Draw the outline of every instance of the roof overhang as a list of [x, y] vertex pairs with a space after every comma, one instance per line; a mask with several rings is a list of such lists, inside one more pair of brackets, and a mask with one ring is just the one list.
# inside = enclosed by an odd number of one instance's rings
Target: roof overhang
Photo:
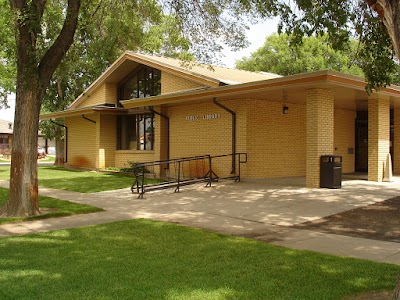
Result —
[[59, 119], [69, 117], [75, 117], [85, 115], [95, 114], [106, 115], [116, 115], [139, 114], [148, 113], [151, 111], [147, 109], [136, 108], [138, 109], [132, 109], [120, 108], [104, 106], [92, 106], [88, 107], [73, 109], [69, 109], [62, 111], [40, 115], [40, 120]]
[[161, 105], [168, 106], [185, 105], [183, 104], [206, 102], [213, 98], [217, 98], [223, 100], [240, 99], [263, 99], [271, 101], [284, 101], [288, 103], [299, 103], [304, 104], [306, 100], [307, 91], [311, 89], [334, 89], [335, 107], [351, 110], [361, 109], [362, 110], [366, 109], [368, 99], [379, 96], [386, 97], [391, 100], [392, 105], [400, 105], [400, 87], [396, 86], [390, 86], [370, 95], [365, 90], [366, 83], [363, 78], [353, 76], [334, 71], [320, 71], [310, 73], [296, 75], [235, 85], [229, 86], [212, 87], [200, 90], [181, 92], [151, 97], [121, 101], [121, 104], [126, 108], [134, 108], [146, 106], [154, 106]]

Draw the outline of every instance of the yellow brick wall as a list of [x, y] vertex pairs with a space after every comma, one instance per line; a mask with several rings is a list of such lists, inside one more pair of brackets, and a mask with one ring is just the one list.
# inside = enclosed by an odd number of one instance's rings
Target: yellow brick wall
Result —
[[[65, 125], [68, 129], [68, 160], [67, 164], [73, 166], [79, 167], [96, 168], [97, 159], [96, 136], [96, 124], [93, 123], [80, 117], [65, 118]], [[96, 115], [88, 115], [89, 118], [95, 121], [99, 121]]]
[[389, 100], [382, 98], [368, 99], [368, 180], [382, 182], [384, 175], [384, 167], [387, 155], [389, 153], [390, 131], [390, 104]]
[[105, 84], [106, 86], [105, 90], [106, 94], [105, 103], [116, 104], [118, 103], [118, 97], [117, 84], [111, 83], [107, 83]]
[[[167, 110], [170, 118], [170, 148], [171, 158], [177, 158], [204, 155], [215, 155], [230, 154], [232, 151], [232, 122], [231, 115], [210, 101], [209, 103], [185, 106], [172, 107]], [[220, 176], [227, 176], [231, 169], [231, 158], [223, 158], [214, 160], [213, 170]], [[231, 109], [237, 110], [237, 102], [232, 101], [222, 102]], [[219, 118], [208, 119], [204, 119], [204, 115], [219, 115]], [[242, 120], [239, 120], [238, 129]], [[241, 151], [240, 146], [236, 151]], [[238, 139], [238, 144], [242, 143]]]
[[178, 91], [194, 89], [195, 88], [202, 87], [202, 85], [198, 83], [182, 78], [166, 72], [162, 72], [161, 77], [161, 94], [164, 94]]
[[[171, 158], [175, 158], [207, 154], [216, 155], [229, 153], [231, 150], [231, 115], [209, 101], [211, 103], [186, 106], [171, 107], [167, 110], [170, 117], [170, 130]], [[202, 116], [208, 114], [219, 114], [221, 118], [209, 120], [204, 120]], [[198, 116], [198, 120], [187, 120], [186, 117]]]
[[97, 168], [103, 168], [110, 167], [115, 165], [115, 154], [117, 142], [116, 115], [101, 115], [98, 120], [97, 127], [97, 141], [98, 157]]
[[289, 110], [287, 114], [283, 114], [282, 109], [282, 103], [259, 100], [245, 101], [248, 106], [247, 150], [249, 154], [247, 168], [248, 172], [246, 176], [255, 178], [270, 177], [299, 176], [304, 176], [306, 163], [305, 159], [306, 147], [305, 143], [306, 137], [306, 131], [305, 106], [296, 104], [287, 104]]
[[306, 153], [306, 186], [310, 188], [318, 188], [320, 185], [320, 156], [332, 154], [334, 151], [334, 102], [333, 91], [326, 89], [312, 89], [307, 92], [306, 115], [306, 142], [307, 146]]
[[93, 92], [85, 95], [86, 99], [80, 103], [77, 107], [83, 107], [106, 103], [115, 104], [117, 103], [117, 85], [112, 83], [105, 83], [101, 85]]
[[[334, 148], [335, 146], [334, 155], [341, 155], [343, 160], [342, 163], [342, 173], [354, 173], [355, 169], [355, 122], [356, 112], [352, 111], [343, 110], [335, 109], [334, 116]], [[348, 153], [349, 148], [353, 148], [353, 154]]]
[[150, 151], [130, 150], [117, 150], [119, 151], [115, 151], [115, 167], [121, 168], [125, 168], [130, 167], [129, 161], [130, 162], [147, 162], [156, 160], [155, 156], [156, 156], [154, 151]]
[[[248, 163], [242, 166], [242, 176], [249, 178], [257, 178], [291, 176], [305, 176], [305, 105], [289, 104], [289, 114], [282, 114], [282, 103], [261, 100], [241, 99], [243, 100], [221, 101], [224, 105], [236, 112], [237, 120], [237, 135], [236, 148], [237, 152], [248, 152]], [[171, 120], [171, 157], [175, 158], [207, 154], [216, 155], [231, 153], [232, 147], [231, 126], [232, 122], [231, 115], [209, 101], [211, 103], [186, 106], [173, 107], [168, 110]], [[218, 173], [226, 175], [230, 171], [231, 165], [230, 158], [216, 159], [216, 165], [212, 167]], [[203, 116], [209, 114], [220, 114], [220, 119], [204, 120]], [[199, 120], [186, 120], [194, 116], [198, 116]]]
[[393, 163], [393, 174], [398, 175], [400, 174], [400, 108], [396, 107], [394, 110], [394, 124], [393, 151], [393, 155], [392, 159]]

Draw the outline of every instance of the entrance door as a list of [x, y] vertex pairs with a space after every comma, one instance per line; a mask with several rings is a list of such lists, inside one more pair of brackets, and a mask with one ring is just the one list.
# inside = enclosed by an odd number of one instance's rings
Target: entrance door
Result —
[[368, 120], [362, 120], [356, 119], [356, 123], [355, 130], [356, 130], [355, 137], [356, 138], [355, 145], [356, 149], [355, 150], [355, 172], [368, 172]]

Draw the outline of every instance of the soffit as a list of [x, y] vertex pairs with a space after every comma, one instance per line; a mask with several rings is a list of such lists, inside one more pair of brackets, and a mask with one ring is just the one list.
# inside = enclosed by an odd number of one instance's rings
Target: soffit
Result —
[[291, 76], [239, 85], [205, 89], [197, 91], [192, 91], [184, 93], [178, 93], [171, 95], [152, 97], [144, 99], [140, 99], [130, 100], [122, 102], [124, 106], [128, 107], [162, 105], [167, 107], [199, 103], [208, 102], [214, 97], [220, 100], [249, 99], [256, 99], [286, 103], [305, 104], [308, 90], [313, 89], [332, 89], [335, 101], [335, 108], [350, 110], [367, 110], [367, 105], [369, 97], [383, 97], [389, 99], [392, 107], [400, 107], [400, 87], [392, 86], [374, 94], [368, 95], [365, 90], [365, 83], [362, 78], [346, 75], [338, 72], [326, 71], [320, 72], [316, 72]]

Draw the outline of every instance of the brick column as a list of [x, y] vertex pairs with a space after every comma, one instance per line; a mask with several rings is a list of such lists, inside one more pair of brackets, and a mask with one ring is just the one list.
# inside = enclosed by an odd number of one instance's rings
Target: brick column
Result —
[[393, 155], [392, 159], [393, 163], [393, 172], [396, 176], [400, 174], [400, 108], [395, 108], [394, 111], [394, 126], [393, 147]]
[[[159, 115], [155, 114], [154, 144], [154, 152], [155, 150], [154, 160], [166, 160], [168, 156], [168, 121], [163, 117]], [[156, 166], [154, 171], [157, 175], [155, 176], [165, 176], [166, 169], [167, 165], [161, 166]], [[157, 106], [159, 107], [155, 107], [155, 110], [165, 116], [167, 116], [168, 112], [167, 108], [161, 107]]]
[[334, 99], [332, 90], [326, 89], [310, 89], [307, 94], [306, 106], [307, 114], [307, 129], [306, 169], [306, 186], [309, 188], [320, 188], [320, 156], [322, 155], [333, 154], [334, 150]]
[[380, 98], [368, 99], [368, 180], [381, 182], [383, 180], [384, 170], [387, 154], [389, 153], [390, 133], [390, 102], [386, 99]]
[[98, 115], [96, 122], [96, 154], [97, 152], [96, 161], [96, 168], [103, 168], [115, 166], [115, 153], [117, 142], [116, 133], [117, 135], [116, 122], [116, 115]]

